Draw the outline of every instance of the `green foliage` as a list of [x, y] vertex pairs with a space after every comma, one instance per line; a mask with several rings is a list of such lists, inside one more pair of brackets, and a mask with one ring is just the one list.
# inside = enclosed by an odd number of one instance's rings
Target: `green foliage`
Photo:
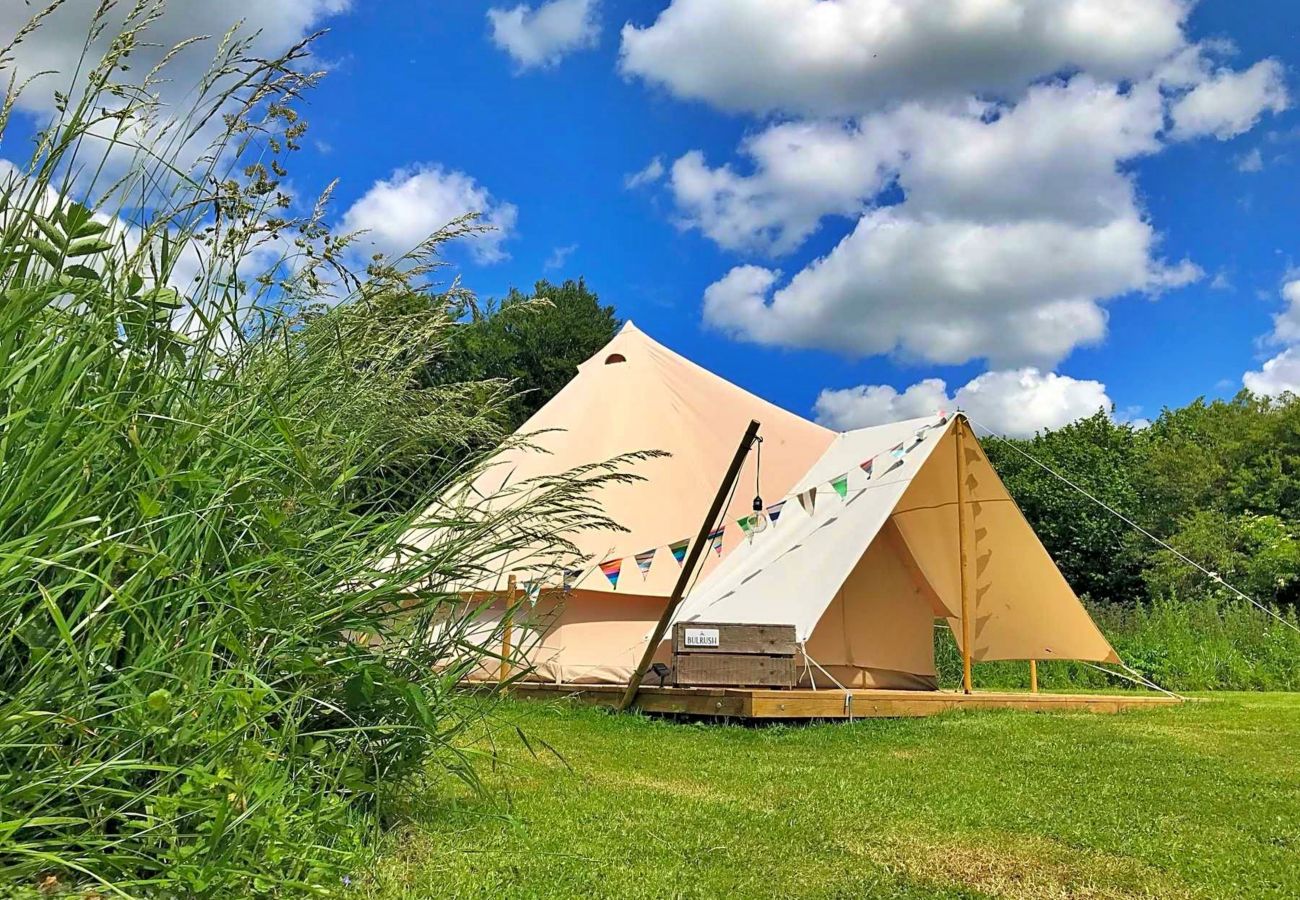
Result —
[[[399, 261], [375, 260], [362, 275], [349, 270], [347, 242], [320, 226], [324, 205], [293, 219], [268, 173], [303, 128], [285, 104], [314, 80], [302, 70], [305, 46], [278, 60], [260, 59], [240, 39], [227, 38], [192, 112], [219, 109], [226, 128], [191, 157], [183, 156], [201, 122], [162, 116], [148, 92], [114, 83], [123, 61], [155, 19], [152, 4], [139, 4], [83, 88], [41, 136], [30, 164], [0, 185], [0, 805], [0, 884], [75, 885], [131, 897], [319, 896], [355, 868], [388, 808], [430, 771], [476, 783], [472, 756], [458, 738], [482, 710], [452, 687], [497, 638], [460, 599], [459, 587], [494, 571], [505, 555], [559, 566], [569, 550], [553, 534], [603, 521], [586, 496], [594, 484], [627, 478], [615, 462], [516, 487], [527, 504], [444, 493], [448, 483], [488, 461], [476, 448], [499, 441], [507, 394], [501, 382], [420, 384], [421, 374], [443, 362], [459, 328], [445, 301], [413, 308], [399, 298], [426, 293], [440, 243], [466, 224], [454, 223]], [[121, 128], [109, 158], [82, 160], [87, 134]], [[435, 473], [416, 490], [389, 477], [398, 470]], [[441, 504], [420, 519], [420, 547], [403, 539], [435, 496]], [[197, 261], [199, 271], [176, 290], [181, 260]], [[114, 169], [107, 191], [93, 173]], [[93, 211], [73, 198], [99, 197]]]
[[615, 336], [620, 325], [612, 306], [601, 305], [598, 296], [581, 279], [557, 285], [540, 279], [528, 295], [513, 287], [499, 305], [490, 303], [482, 310], [467, 308], [472, 320], [456, 333], [455, 360], [435, 376], [441, 380], [476, 381], [499, 379], [510, 382], [518, 390], [508, 405], [507, 429], [516, 429], [569, 382], [580, 365]]

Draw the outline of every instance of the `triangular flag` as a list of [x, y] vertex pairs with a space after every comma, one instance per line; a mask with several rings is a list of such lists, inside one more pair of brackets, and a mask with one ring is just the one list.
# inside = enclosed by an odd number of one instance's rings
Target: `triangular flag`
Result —
[[943, 426], [948, 420], [948, 415], [946, 411], [942, 409], [937, 411], [938, 419], [939, 417], [938, 425]]
[[608, 579], [612, 587], [616, 589], [620, 575], [623, 560], [620, 558], [613, 560], [607, 561], [600, 564], [601, 571]]
[[872, 458], [860, 463], [860, 467], [868, 480], [872, 477], [873, 471], [874, 458]]
[[651, 549], [635, 555], [635, 561], [643, 577], [643, 579], [648, 576], [656, 551], [655, 549]]
[[767, 512], [769, 520], [773, 523], [776, 523], [786, 502], [787, 501], [783, 500], [767, 507]]
[[753, 516], [747, 516], [737, 520], [737, 523], [747, 537], [751, 535], [753, 526]]
[[669, 545], [668, 548], [674, 559], [681, 565], [685, 557], [690, 541], [689, 539], [685, 539]]
[[905, 444], [902, 441], [889, 451], [892, 456], [897, 459], [902, 457], [905, 451]]
[[798, 499], [805, 512], [812, 516], [815, 506], [816, 494], [817, 490], [815, 486], [803, 492], [798, 495]]
[[839, 476], [831, 481], [831, 486], [842, 499], [846, 498], [848, 482], [848, 477], [847, 473]]
[[583, 573], [582, 569], [573, 568], [564, 570], [562, 586], [565, 591], [571, 590], [576, 584]]
[[534, 580], [524, 581], [524, 593], [526, 598], [531, 604], [535, 605], [539, 596], [541, 587], [540, 582]]
[[709, 534], [707, 538], [710, 543], [711, 549], [720, 556], [722, 552], [723, 538], [725, 530], [725, 525]]

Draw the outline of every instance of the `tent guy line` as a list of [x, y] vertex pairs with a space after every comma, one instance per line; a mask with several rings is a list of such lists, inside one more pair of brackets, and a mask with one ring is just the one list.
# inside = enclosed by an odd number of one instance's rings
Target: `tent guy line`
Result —
[[1264, 604], [1224, 580], [1218, 573], [1208, 570], [1172, 546], [1069, 479], [984, 425], [967, 416], [968, 420], [985, 431], [992, 437], [1010, 448], [1126, 524], [1204, 575], [1248, 602], [1282, 624], [1300, 633], [1300, 627], [1292, 623]]

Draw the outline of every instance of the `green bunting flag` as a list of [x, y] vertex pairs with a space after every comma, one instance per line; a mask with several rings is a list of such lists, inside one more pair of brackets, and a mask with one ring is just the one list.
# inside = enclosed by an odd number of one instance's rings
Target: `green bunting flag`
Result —
[[831, 486], [840, 497], [842, 499], [846, 498], [848, 482], [848, 476], [847, 473], [839, 476], [831, 481]]
[[736, 521], [747, 538], [752, 535], [753, 523], [753, 516], [746, 516]]
[[643, 581], [647, 577], [651, 567], [656, 550], [652, 549], [635, 555], [635, 561], [643, 577]]
[[668, 548], [673, 557], [680, 566], [683, 562], [690, 542], [689, 538], [670, 544]]

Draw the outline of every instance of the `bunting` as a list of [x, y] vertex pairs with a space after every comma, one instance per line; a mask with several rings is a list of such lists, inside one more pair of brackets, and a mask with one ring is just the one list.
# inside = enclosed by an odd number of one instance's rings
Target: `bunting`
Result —
[[[938, 423], [920, 426], [914, 433], [910, 441], [901, 441], [887, 451], [893, 462], [880, 474], [887, 474], [906, 464], [906, 455], [923, 443], [929, 430], [946, 424], [951, 416], [942, 409], [937, 411]], [[842, 501], [847, 499], [850, 474], [846, 472], [820, 485], [807, 488], [795, 495], [804, 511], [810, 516], [814, 514], [818, 489], [828, 483]], [[766, 525], [761, 511], [735, 520], [747, 539], [751, 539], [762, 530], [758, 526], [759, 522]], [[625, 558], [616, 558], [600, 563], [601, 571], [616, 591]], [[644, 581], [648, 578], [658, 547], [635, 554], [633, 557]], [[667, 545], [668, 550], [680, 567], [684, 564], [691, 541], [688, 537]], [[572, 590], [589, 570], [575, 568], [563, 570], [562, 586], [566, 592]], [[725, 525], [707, 534], [708, 545], [720, 558], [723, 552]], [[767, 522], [775, 523], [779, 520], [791, 496], [766, 506]], [[543, 584], [537, 581], [526, 581], [524, 585], [525, 596], [535, 604]], [[875, 462], [883, 453], [858, 463], [867, 481], [875, 476]]]
[[617, 589], [618, 581], [621, 573], [621, 569], [623, 560], [620, 558], [600, 563], [600, 567], [602, 572], [606, 577], [614, 589]]
[[652, 549], [636, 554], [635, 560], [644, 580], [648, 576], [656, 551], [653, 547]]
[[707, 540], [710, 542], [710, 546], [719, 557], [722, 554], [723, 538], [725, 530], [725, 525], [712, 532], [707, 536]]
[[846, 498], [848, 483], [848, 476], [846, 472], [831, 481], [832, 487], [842, 500]]
[[675, 560], [682, 566], [690, 541], [689, 539], [685, 539], [669, 545], [668, 549]]

